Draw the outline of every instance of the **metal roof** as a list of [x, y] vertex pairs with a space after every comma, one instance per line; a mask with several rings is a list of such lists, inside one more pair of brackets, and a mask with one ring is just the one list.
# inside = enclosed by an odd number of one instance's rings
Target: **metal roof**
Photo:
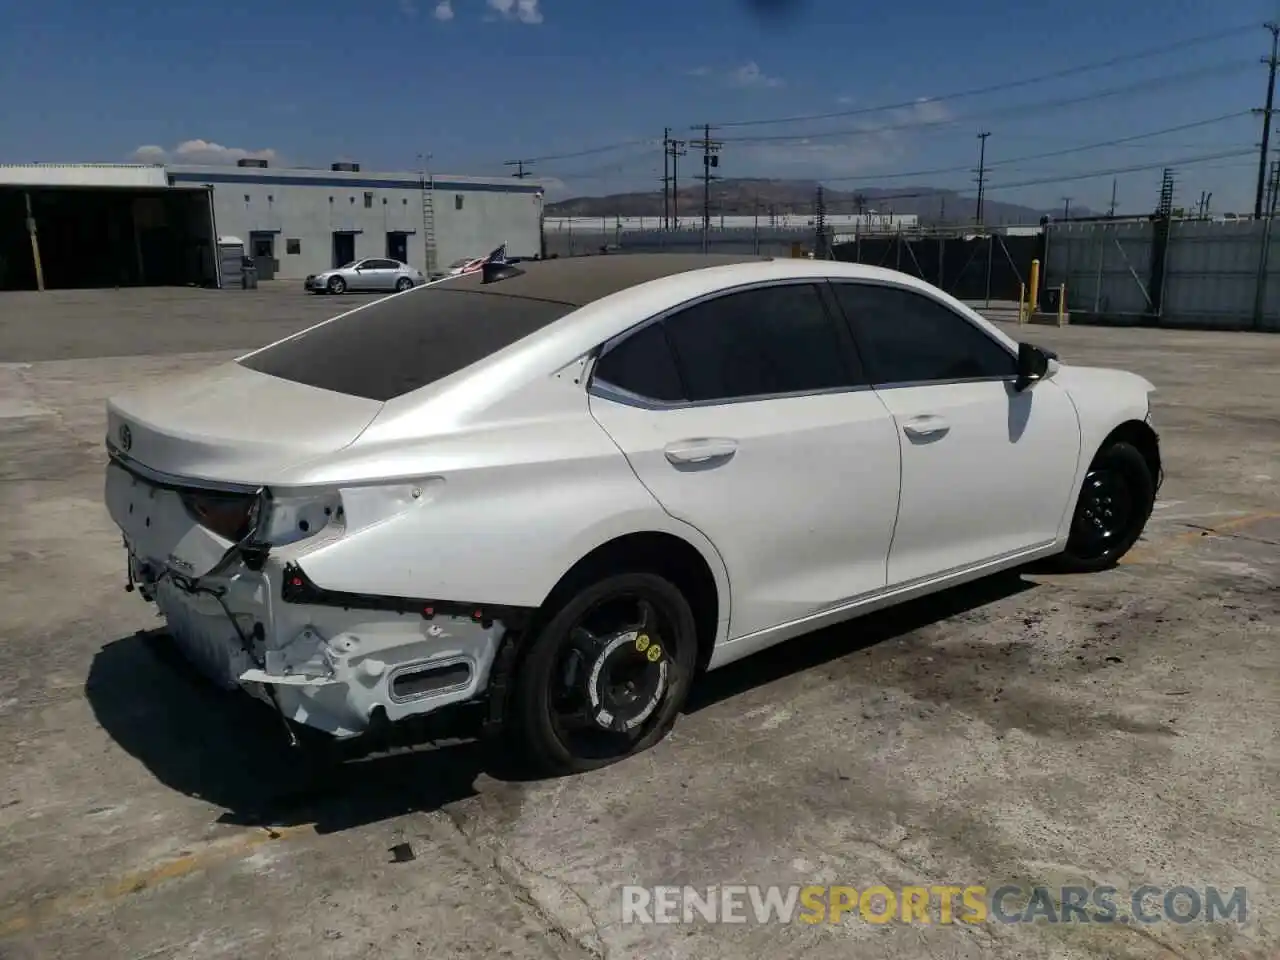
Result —
[[82, 163], [0, 164], [0, 185], [11, 186], [58, 187], [166, 187], [168, 183], [163, 166], [138, 164]]

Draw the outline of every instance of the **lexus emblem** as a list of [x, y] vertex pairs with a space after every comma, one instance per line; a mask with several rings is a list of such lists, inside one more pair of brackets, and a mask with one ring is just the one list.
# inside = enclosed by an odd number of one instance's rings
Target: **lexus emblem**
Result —
[[132, 434], [129, 425], [125, 424], [120, 426], [118, 434], [121, 449], [127, 452], [130, 450], [132, 443]]

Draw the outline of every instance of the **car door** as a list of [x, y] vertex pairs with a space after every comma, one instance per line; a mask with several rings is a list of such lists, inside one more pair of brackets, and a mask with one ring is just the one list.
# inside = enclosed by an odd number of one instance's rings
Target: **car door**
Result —
[[898, 444], [893, 419], [861, 373], [849, 334], [819, 283], [766, 284], [716, 295], [662, 316], [606, 345], [593, 369], [590, 386], [590, 411], [626, 455], [637, 476], [669, 514], [697, 528], [714, 544], [725, 564], [732, 590], [730, 637], [738, 638], [814, 614], [883, 588], [899, 483]]
[[377, 291], [389, 290], [393, 289], [396, 272], [394, 262], [383, 259], [370, 259], [363, 262], [359, 272], [360, 280], [362, 289]]
[[1080, 451], [1080, 428], [1075, 408], [1065, 391], [1050, 378], [1016, 391], [1016, 353], [984, 327], [984, 322], [923, 291], [892, 284], [833, 282], [836, 298], [853, 327], [856, 342], [874, 388], [892, 414], [899, 432], [902, 468], [900, 506], [888, 564], [890, 586], [920, 580], [1027, 551], [1054, 541], [1067, 510]]

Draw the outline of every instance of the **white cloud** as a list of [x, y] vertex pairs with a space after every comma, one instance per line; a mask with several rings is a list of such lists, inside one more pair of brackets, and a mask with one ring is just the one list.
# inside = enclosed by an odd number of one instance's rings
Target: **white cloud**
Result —
[[740, 66], [723, 72], [704, 65], [694, 67], [686, 70], [686, 75], [693, 77], [713, 77], [718, 81], [737, 88], [776, 88], [784, 86], [785, 82], [780, 78], [766, 75], [755, 61], [750, 61]]
[[155, 145], [144, 145], [137, 148], [133, 153], [132, 158], [137, 162], [151, 164], [163, 164], [168, 156], [167, 152], [162, 147]]
[[738, 67], [730, 72], [727, 79], [733, 86], [745, 88], [776, 88], [784, 85], [784, 81], [779, 78], [766, 75], [753, 60]]
[[230, 147], [201, 139], [183, 141], [171, 150], [155, 145], [144, 145], [134, 150], [133, 157], [139, 163], [164, 163], [168, 161], [183, 163], [218, 165], [230, 165], [241, 159], [250, 158], [262, 159], [278, 164], [281, 159], [279, 153], [273, 149], [261, 149], [253, 150], [236, 147]]
[[515, 20], [527, 24], [539, 24], [543, 22], [543, 16], [539, 8], [539, 0], [487, 0], [488, 7], [504, 19]]
[[452, 5], [451, 0], [439, 0], [434, 9], [433, 14], [434, 18], [439, 21], [449, 21], [453, 19], [455, 15]]

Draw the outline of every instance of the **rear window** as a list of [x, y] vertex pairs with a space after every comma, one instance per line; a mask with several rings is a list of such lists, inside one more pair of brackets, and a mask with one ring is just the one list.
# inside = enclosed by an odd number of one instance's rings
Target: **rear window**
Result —
[[335, 392], [384, 402], [425, 386], [473, 364], [561, 318], [577, 308], [568, 304], [485, 293], [431, 287], [385, 299], [244, 358], [241, 365], [268, 375]]

